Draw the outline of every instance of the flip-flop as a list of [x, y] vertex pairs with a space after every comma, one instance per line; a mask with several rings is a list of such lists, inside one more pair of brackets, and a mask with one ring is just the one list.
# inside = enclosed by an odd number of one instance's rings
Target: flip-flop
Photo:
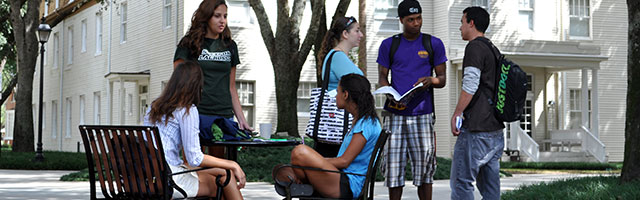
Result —
[[289, 182], [276, 180], [274, 186], [277, 193], [282, 196], [287, 196], [286, 188], [289, 187], [291, 196], [310, 196], [312, 195], [314, 191], [312, 185], [308, 184], [301, 184], [293, 183], [292, 177], [288, 176], [290, 180]]

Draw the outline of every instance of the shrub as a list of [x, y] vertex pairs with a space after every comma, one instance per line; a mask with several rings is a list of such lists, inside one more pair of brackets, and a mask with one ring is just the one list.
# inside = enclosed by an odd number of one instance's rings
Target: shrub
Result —
[[13, 169], [36, 170], [79, 170], [87, 167], [86, 157], [84, 153], [64, 152], [48, 151], [44, 151], [43, 154], [45, 158], [44, 162], [38, 162], [34, 161], [35, 156], [35, 152], [19, 152], [3, 151], [1, 156], [0, 169]]

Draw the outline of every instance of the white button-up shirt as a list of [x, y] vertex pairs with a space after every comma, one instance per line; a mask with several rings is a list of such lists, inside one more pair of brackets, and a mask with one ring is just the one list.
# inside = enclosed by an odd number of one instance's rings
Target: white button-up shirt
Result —
[[165, 124], [165, 116], [159, 123], [151, 123], [149, 120], [149, 113], [150, 109], [147, 110], [144, 120], [144, 125], [151, 126], [157, 126], [159, 130], [163, 147], [166, 160], [169, 165], [177, 166], [183, 163], [183, 162], [180, 156], [180, 151], [183, 147], [186, 159], [190, 166], [195, 167], [200, 165], [204, 156], [200, 148], [199, 135], [199, 114], [195, 105], [193, 105], [189, 108], [189, 114], [186, 113], [187, 108], [183, 107], [173, 111], [173, 117]]

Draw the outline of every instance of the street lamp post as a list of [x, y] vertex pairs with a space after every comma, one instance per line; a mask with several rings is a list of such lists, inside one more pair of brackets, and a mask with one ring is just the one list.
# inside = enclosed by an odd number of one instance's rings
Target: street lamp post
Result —
[[37, 29], [39, 38], [39, 42], [41, 43], [40, 54], [41, 58], [40, 67], [40, 76], [39, 97], [39, 101], [38, 124], [38, 139], [36, 151], [36, 155], [35, 160], [40, 162], [44, 161], [44, 156], [42, 150], [42, 129], [43, 107], [43, 80], [44, 72], [43, 74], [44, 60], [45, 44], [48, 40], [51, 30], [50, 26], [45, 22], [45, 18], [44, 15], [41, 19], [41, 23]]

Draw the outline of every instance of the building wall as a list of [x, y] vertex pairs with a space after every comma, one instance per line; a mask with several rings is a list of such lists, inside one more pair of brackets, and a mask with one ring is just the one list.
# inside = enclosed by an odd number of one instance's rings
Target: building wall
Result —
[[[119, 1], [111, 6], [97, 4], [76, 13], [53, 28], [52, 36], [47, 45], [47, 61], [45, 67], [45, 127], [43, 137], [45, 149], [75, 150], [75, 145], [80, 139], [76, 131], [71, 131], [71, 137], [65, 137], [66, 99], [71, 98], [72, 128], [80, 123], [80, 95], [84, 96], [85, 106], [84, 122], [94, 124], [94, 92], [100, 93], [100, 124], [119, 123], [119, 109], [125, 108], [125, 124], [140, 124], [138, 99], [139, 85], [129, 82], [125, 83], [125, 104], [121, 105], [119, 98], [119, 83], [114, 81], [111, 101], [113, 109], [109, 111], [109, 83], [104, 76], [110, 72], [140, 72], [148, 70], [150, 74], [148, 99], [149, 103], [160, 94], [163, 82], [167, 81], [172, 71], [172, 62], [176, 44], [188, 28], [192, 14], [198, 3], [180, 0], [172, 1], [171, 27], [162, 27], [163, 7], [162, 2], [150, 1]], [[487, 34], [501, 49], [516, 46], [524, 40], [559, 41], [573, 41], [600, 46], [602, 54], [610, 58], [602, 63], [599, 73], [600, 125], [600, 136], [607, 146], [611, 161], [621, 161], [624, 123], [626, 80], [626, 14], [624, 1], [592, 1], [592, 40], [570, 40], [567, 36], [568, 19], [567, 10], [568, 0], [550, 0], [537, 2], [535, 6], [534, 31], [519, 28], [517, 1], [495, 0], [489, 3], [493, 21]], [[447, 52], [447, 84], [445, 88], [436, 90], [436, 126], [438, 155], [450, 158], [456, 138], [451, 135], [448, 123], [458, 98], [461, 73], [460, 62], [466, 42], [460, 39], [459, 27], [463, 9], [471, 5], [471, 0], [458, 0], [440, 1], [420, 0], [423, 10], [423, 32], [432, 34], [444, 41]], [[237, 66], [237, 80], [254, 83], [254, 128], [258, 129], [260, 123], [271, 123], [276, 130], [277, 112], [273, 69], [255, 18], [250, 8], [246, 11], [246, 1], [231, 0], [229, 16], [232, 33], [241, 54], [241, 64]], [[546, 100], [551, 98], [549, 91], [545, 96], [541, 89], [559, 85], [558, 98], [558, 103], [565, 101], [567, 88], [580, 88], [580, 72], [557, 73], [538, 68], [531, 68], [530, 73], [534, 73], [534, 88], [536, 100], [534, 108], [534, 139], [539, 140], [544, 139], [547, 119]], [[367, 75], [374, 88], [378, 81], [376, 60], [380, 43], [386, 38], [401, 32], [381, 30], [375, 14], [378, 1], [370, 0], [367, 4], [367, 18], [365, 31], [367, 36]], [[315, 82], [315, 59], [311, 51], [301, 73], [300, 82]], [[95, 55], [95, 13], [102, 13], [102, 53]], [[120, 22], [123, 2], [128, 5], [127, 42], [120, 42]], [[67, 31], [69, 26], [73, 27], [74, 42], [73, 63], [68, 62], [68, 45]], [[81, 23], [85, 19], [87, 23], [87, 52], [80, 52]], [[53, 38], [56, 32], [60, 40], [58, 66], [53, 68]], [[275, 28], [275, 1], [263, 1], [273, 28]], [[52, 101], [57, 101], [57, 136], [52, 136]], [[308, 4], [301, 28], [301, 37], [305, 35], [311, 10]], [[303, 133], [308, 117], [303, 114], [298, 117], [299, 132]], [[357, 16], [357, 2], [352, 2], [346, 16]], [[327, 2], [328, 18], [332, 16], [337, 2]], [[108, 55], [109, 29], [111, 29], [111, 53], [110, 66]], [[566, 102], [558, 108], [558, 113], [566, 113]], [[39, 82], [37, 77], [33, 89], [38, 92]], [[128, 95], [132, 95], [132, 101], [128, 101]], [[110, 111], [113, 118], [107, 118]]]

